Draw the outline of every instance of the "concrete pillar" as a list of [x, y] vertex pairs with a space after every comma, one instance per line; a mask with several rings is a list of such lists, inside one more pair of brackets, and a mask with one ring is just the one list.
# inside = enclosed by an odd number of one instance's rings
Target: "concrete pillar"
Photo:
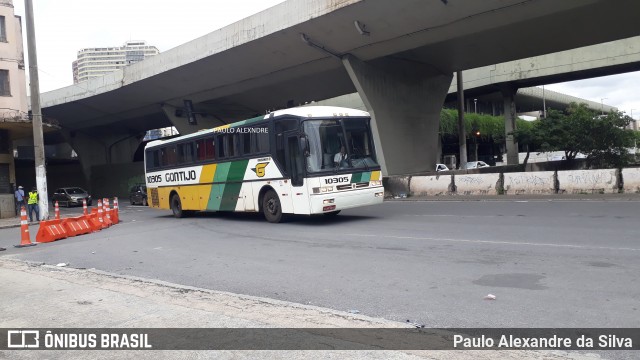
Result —
[[[82, 167], [86, 182], [89, 188], [92, 186], [92, 167], [97, 165], [129, 163], [133, 162], [133, 157], [141, 141], [142, 134], [131, 135], [125, 134], [114, 134], [97, 137], [92, 136], [79, 132], [66, 130], [62, 132], [64, 137], [77, 154]], [[91, 192], [97, 189], [89, 189]]]
[[374, 137], [378, 144], [377, 153], [384, 175], [400, 175], [433, 170], [438, 160], [438, 135], [441, 109], [454, 74], [441, 74], [428, 65], [405, 60], [388, 58], [378, 61], [375, 66], [363, 62], [351, 55], [345, 55], [342, 61], [349, 75], [369, 112], [371, 113]]
[[[78, 155], [78, 159], [82, 167], [86, 183], [90, 188], [91, 180], [91, 167], [94, 165], [107, 163], [107, 145], [102, 140], [74, 131], [63, 130], [62, 133], [65, 139]], [[92, 189], [88, 189], [86, 190], [93, 191]]]
[[503, 96], [504, 102], [505, 133], [506, 138], [507, 158], [507, 165], [519, 165], [518, 144], [514, 137], [511, 133], [516, 130], [516, 110], [515, 97], [518, 89], [514, 86], [508, 84], [500, 87]]

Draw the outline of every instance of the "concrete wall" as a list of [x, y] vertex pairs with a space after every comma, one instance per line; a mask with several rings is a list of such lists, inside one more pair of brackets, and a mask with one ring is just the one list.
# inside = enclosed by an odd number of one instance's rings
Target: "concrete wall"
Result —
[[558, 180], [559, 184], [558, 191], [560, 193], [576, 194], [577, 193], [617, 193], [618, 191], [617, 174], [615, 169], [607, 169], [605, 170], [585, 170], [558, 172]]
[[500, 174], [468, 174], [466, 175], [460, 175], [454, 177], [456, 188], [456, 194], [463, 195], [494, 195], [498, 194], [496, 186], [500, 178]]
[[[90, 190], [86, 181], [80, 165], [77, 161], [63, 164], [47, 164], [47, 182], [48, 194], [52, 195], [56, 188], [76, 186]], [[18, 161], [16, 168], [16, 184], [24, 187], [26, 194], [35, 184], [35, 169], [33, 161]]]
[[551, 194], [555, 193], [554, 178], [556, 172], [548, 171], [543, 172], [525, 173], [504, 173], [504, 182], [503, 186], [505, 194]]
[[408, 177], [398, 176], [391, 177], [387, 177], [383, 178], [383, 183], [385, 191], [385, 197], [396, 195], [404, 194], [409, 195], [410, 193], [410, 188], [409, 184], [411, 177], [407, 176]]
[[446, 195], [451, 193], [452, 191], [451, 185], [453, 180], [452, 175], [442, 175], [440, 176], [416, 176], [412, 178], [410, 185], [410, 193], [413, 195], [420, 195], [424, 196], [427, 195], [431, 196], [436, 195]]
[[628, 169], [623, 169], [622, 174], [624, 193], [640, 193], [640, 168], [626, 168]]
[[[604, 193], [617, 193], [623, 190], [628, 193], [640, 193], [640, 168], [628, 168], [620, 172], [616, 169], [555, 171], [521, 172], [481, 173], [450, 173], [427, 176], [384, 177], [385, 196], [397, 196], [403, 194], [410, 196], [470, 195], [496, 195], [543, 194], [581, 194]], [[487, 168], [480, 170], [491, 170]]]
[[0, 219], [7, 218], [12, 218], [16, 216], [14, 194], [0, 194]]
[[94, 197], [112, 197], [117, 196], [124, 199], [128, 199], [129, 191], [132, 186], [140, 183], [144, 183], [144, 167], [142, 162], [135, 162], [137, 163], [121, 164], [101, 165], [93, 166], [91, 170], [91, 187], [94, 193]]

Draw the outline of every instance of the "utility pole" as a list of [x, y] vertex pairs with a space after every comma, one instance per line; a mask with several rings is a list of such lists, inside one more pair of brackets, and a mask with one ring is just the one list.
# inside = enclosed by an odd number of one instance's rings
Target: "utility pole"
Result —
[[456, 74], [457, 81], [458, 113], [458, 127], [459, 147], [460, 157], [459, 161], [460, 163], [458, 168], [461, 169], [464, 167], [467, 161], [467, 151], [466, 136], [464, 114], [464, 93], [463, 84], [462, 71], [458, 71]]
[[42, 113], [41, 109], [36, 47], [35, 32], [32, 0], [25, 0], [25, 14], [27, 29], [27, 40], [30, 82], [30, 92], [32, 116], [34, 151], [35, 164], [36, 184], [39, 197], [40, 220], [47, 220], [49, 217], [49, 211], [47, 185], [43, 132], [42, 121]]
[[546, 108], [545, 89], [544, 85], [542, 85], [542, 89], [543, 107], [543, 118], [545, 118], [547, 117]]

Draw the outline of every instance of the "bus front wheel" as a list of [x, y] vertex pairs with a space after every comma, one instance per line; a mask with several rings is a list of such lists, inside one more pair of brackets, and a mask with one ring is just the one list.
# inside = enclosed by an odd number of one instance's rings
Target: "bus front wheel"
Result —
[[180, 198], [178, 194], [174, 194], [171, 198], [171, 203], [170, 201], [172, 211], [175, 218], [182, 218], [185, 216], [185, 212], [182, 209]]
[[265, 217], [268, 222], [275, 223], [282, 222], [283, 218], [282, 210], [278, 195], [274, 190], [268, 190], [263, 199], [263, 212]]

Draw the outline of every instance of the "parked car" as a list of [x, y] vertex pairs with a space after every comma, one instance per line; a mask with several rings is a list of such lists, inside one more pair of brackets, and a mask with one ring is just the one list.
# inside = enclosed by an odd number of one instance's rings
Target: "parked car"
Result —
[[491, 166], [482, 161], [473, 161], [471, 162], [467, 162], [464, 167], [464, 169], [472, 169], [488, 167]]
[[53, 202], [58, 201], [59, 205], [68, 207], [82, 205], [85, 199], [87, 204], [89, 207], [92, 203], [92, 198], [90, 194], [85, 190], [81, 188], [77, 187], [66, 187], [56, 189], [52, 196]]
[[436, 171], [449, 171], [449, 168], [444, 164], [436, 164]]
[[148, 206], [147, 195], [147, 190], [146, 185], [136, 185], [131, 188], [130, 193], [130, 201], [131, 205], [140, 204], [144, 206]]

